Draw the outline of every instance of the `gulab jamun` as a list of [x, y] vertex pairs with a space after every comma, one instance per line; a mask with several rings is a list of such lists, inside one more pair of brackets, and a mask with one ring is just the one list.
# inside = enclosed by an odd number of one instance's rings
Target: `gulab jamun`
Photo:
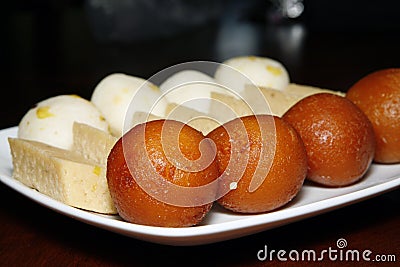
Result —
[[[218, 166], [215, 157], [215, 147], [205, 138], [203, 134], [188, 125], [181, 122], [170, 120], [157, 120], [140, 124], [134, 127], [122, 136], [113, 147], [108, 157], [107, 166], [107, 177], [110, 193], [120, 216], [127, 221], [134, 223], [146, 225], [168, 227], [183, 227], [195, 225], [201, 222], [211, 208], [216, 196], [218, 187], [216, 180], [219, 175]], [[200, 167], [199, 161], [205, 163]]]
[[375, 139], [372, 124], [364, 113], [354, 104], [349, 100], [344, 97], [327, 93], [319, 93], [302, 99], [293, 106], [283, 115], [283, 119], [292, 125], [300, 135], [305, 145], [308, 161], [308, 169], [307, 178], [312, 181], [316, 182], [323, 185], [336, 187], [349, 185], [356, 182], [362, 178], [368, 169], [372, 161], [375, 150]]
[[400, 68], [392, 68], [390, 69], [384, 69], [373, 72], [365, 76], [352, 85], [347, 92], [346, 97], [359, 107], [367, 116], [373, 125], [376, 141], [376, 149], [374, 157], [374, 161], [380, 163], [400, 163]]
[[217, 160], [221, 176], [218, 203], [229, 210], [241, 213], [256, 213], [269, 212], [285, 205], [295, 197], [302, 187], [307, 171], [307, 161], [305, 148], [300, 137], [294, 128], [277, 116], [269, 115], [250, 115], [231, 120], [210, 132], [207, 136], [214, 141], [217, 149]]

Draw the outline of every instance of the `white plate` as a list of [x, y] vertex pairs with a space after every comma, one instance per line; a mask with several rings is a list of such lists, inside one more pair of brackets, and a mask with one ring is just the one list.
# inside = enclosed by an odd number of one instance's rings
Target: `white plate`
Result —
[[12, 178], [12, 164], [7, 137], [16, 137], [17, 127], [0, 130], [0, 181], [22, 194], [44, 206], [75, 219], [107, 230], [135, 238], [156, 243], [172, 245], [194, 245], [211, 243], [245, 236], [283, 225], [348, 205], [393, 189], [400, 185], [400, 164], [385, 165], [373, 164], [368, 172], [361, 181], [351, 186], [342, 188], [324, 188], [306, 183], [293, 201], [280, 210], [268, 213], [255, 215], [246, 215], [234, 214], [215, 205], [201, 225], [187, 228], [165, 228], [139, 225], [125, 222], [118, 216], [103, 215], [85, 211], [63, 204], [26, 186]]

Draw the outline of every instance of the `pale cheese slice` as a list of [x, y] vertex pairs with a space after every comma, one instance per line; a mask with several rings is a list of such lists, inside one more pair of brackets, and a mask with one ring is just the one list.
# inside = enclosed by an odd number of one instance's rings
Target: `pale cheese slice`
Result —
[[211, 95], [213, 101], [211, 102], [210, 107], [210, 114], [216, 116], [221, 113], [225, 113], [225, 119], [219, 122], [224, 123], [237, 117], [248, 115], [252, 114], [252, 106], [243, 99], [237, 98], [230, 95], [218, 93], [216, 92], [212, 92]]
[[229, 121], [239, 117], [256, 114], [271, 114], [281, 117], [286, 111], [300, 100], [310, 95], [323, 92], [337, 94], [343, 96], [342, 92], [310, 86], [291, 83], [283, 90], [279, 90], [251, 85], [246, 86], [241, 95], [241, 98], [226, 94], [215, 92], [211, 92], [211, 96], [209, 110], [204, 110], [204, 113], [198, 111], [187, 107], [178, 106], [175, 104], [168, 104], [166, 111], [166, 117], [179, 120], [192, 126], [206, 135], [215, 128]]
[[259, 97], [259, 92], [261, 92], [268, 104], [270, 108], [271, 114], [281, 117], [288, 110], [299, 101], [304, 98], [311, 95], [319, 93], [329, 93], [338, 95], [342, 96], [346, 95], [342, 92], [305, 85], [300, 85], [291, 83], [283, 90], [277, 90], [269, 88], [261, 87], [255, 88], [255, 86], [248, 86], [245, 88], [244, 95], [245, 97], [250, 103], [257, 100]]
[[106, 178], [106, 170], [104, 166], [98, 165], [92, 161], [86, 159], [74, 152], [54, 147], [40, 142], [32, 141], [16, 138], [8, 138], [11, 151], [13, 167], [13, 177], [27, 186], [35, 189], [42, 193], [68, 205], [83, 209], [100, 213], [111, 214], [116, 214], [117, 212], [110, 194]]
[[73, 151], [81, 155], [86, 159], [93, 161], [101, 166], [106, 166], [107, 160], [108, 155], [117, 140], [117, 138], [107, 132], [103, 131], [82, 123], [74, 122], [73, 127], [73, 142], [72, 151]]
[[280, 117], [292, 106], [302, 98], [302, 95], [295, 95], [284, 92], [284, 91], [267, 88], [261, 87], [256, 88], [253, 86], [249, 86], [245, 88], [244, 94], [249, 101], [250, 102], [254, 101], [260, 97], [260, 91], [265, 101], [265, 105], [269, 105], [269, 111], [267, 114], [275, 115]]
[[321, 88], [313, 86], [296, 84], [294, 83], [290, 83], [284, 90], [285, 93], [293, 95], [298, 95], [302, 97], [303, 98], [307, 96], [312, 95], [318, 93], [329, 93], [338, 95], [343, 96], [345, 96], [345, 93], [343, 92], [329, 89]]
[[197, 130], [202, 132], [205, 135], [219, 125], [217, 121], [213, 119], [210, 115], [205, 112], [203, 113], [185, 106], [172, 103], [168, 103], [165, 116], [166, 119], [176, 120], [181, 122], [186, 123]]

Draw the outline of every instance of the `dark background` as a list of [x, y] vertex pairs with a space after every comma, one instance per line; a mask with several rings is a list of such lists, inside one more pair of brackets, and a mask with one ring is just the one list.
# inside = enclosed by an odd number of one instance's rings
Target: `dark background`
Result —
[[[278, 60], [288, 69], [292, 82], [345, 91], [360, 78], [375, 70], [400, 66], [400, 0], [367, 1], [323, 0], [304, 0], [304, 13], [296, 18], [285, 18], [276, 8], [276, 1], [261, 1], [135, 0], [135, 7], [115, 4], [129, 1], [86, 0], [2, 1], [0, 21], [1, 28], [0, 57], [1, 70], [0, 129], [17, 125], [27, 110], [38, 101], [61, 94], [77, 94], [89, 99], [96, 84], [109, 73], [120, 72], [144, 78], [148, 78], [165, 68], [183, 62], [203, 60], [221, 62], [231, 57], [245, 55], [265, 56]], [[281, 227], [238, 239], [199, 247], [173, 247], [157, 245], [126, 237], [93, 227], [56, 213], [33, 202], [0, 183], [0, 266], [155, 266], [269, 266], [269, 262], [258, 262], [255, 254], [266, 245], [274, 249], [313, 249], [317, 251], [333, 247], [338, 238], [346, 238], [351, 249], [370, 249], [375, 253], [396, 254], [399, 262], [399, 189], [359, 203]], [[354, 262], [327, 262], [336, 266], [360, 266]], [[396, 266], [392, 263], [373, 263], [367, 266]], [[279, 262], [280, 266], [294, 266], [293, 262]]]
[[[46, 0], [24, 1], [8, 1], [2, 4], [2, 27], [0, 56], [3, 94], [1, 105], [1, 128], [17, 125], [20, 119], [31, 105], [48, 97], [66, 93], [74, 93], [89, 99], [96, 84], [105, 76], [114, 72], [123, 72], [131, 75], [147, 78], [166, 67], [182, 62], [202, 60], [221, 62], [233, 56], [252, 55], [270, 57], [282, 62], [289, 72], [292, 82], [346, 91], [357, 79], [376, 69], [400, 66], [400, 22], [398, 13], [400, 1], [393, 0], [371, 1], [349, 1], [303, 0], [304, 10], [300, 17], [293, 19], [283, 18], [277, 10], [275, 1], [230, 1], [226, 0], [208, 1], [178, 1], [136, 0], [136, 7], [117, 6], [118, 1]], [[92, 5], [99, 3], [107, 3], [117, 14], [106, 16], [106, 10]], [[173, 17], [176, 9], [187, 15]], [[193, 14], [198, 14], [197, 21]]]

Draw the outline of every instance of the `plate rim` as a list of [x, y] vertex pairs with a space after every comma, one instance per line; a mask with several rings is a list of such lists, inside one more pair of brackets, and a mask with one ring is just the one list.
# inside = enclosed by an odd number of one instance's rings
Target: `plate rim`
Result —
[[[45, 207], [61, 214], [82, 222], [110, 231], [127, 236], [159, 244], [184, 246], [206, 244], [229, 240], [253, 234], [314, 216], [362, 201], [395, 189], [400, 186], [400, 172], [386, 179], [387, 181], [364, 188], [340, 195], [320, 200], [288, 209], [282, 208], [272, 212], [259, 214], [239, 214], [245, 218], [222, 222], [216, 224], [200, 225], [190, 227], [176, 228], [161, 227], [142, 225], [131, 223], [118, 219], [118, 215], [111, 215], [109, 216], [76, 208], [65, 204], [24, 185], [20, 182], [5, 174], [0, 173], [0, 181], [4, 184], [33, 201]], [[0, 142], [4, 142], [3, 137], [15, 137], [18, 126], [0, 129]], [[6, 151], [3, 149], [0, 154], [6, 153], [10, 153], [10, 150]], [[8, 162], [12, 166], [12, 162]]]

